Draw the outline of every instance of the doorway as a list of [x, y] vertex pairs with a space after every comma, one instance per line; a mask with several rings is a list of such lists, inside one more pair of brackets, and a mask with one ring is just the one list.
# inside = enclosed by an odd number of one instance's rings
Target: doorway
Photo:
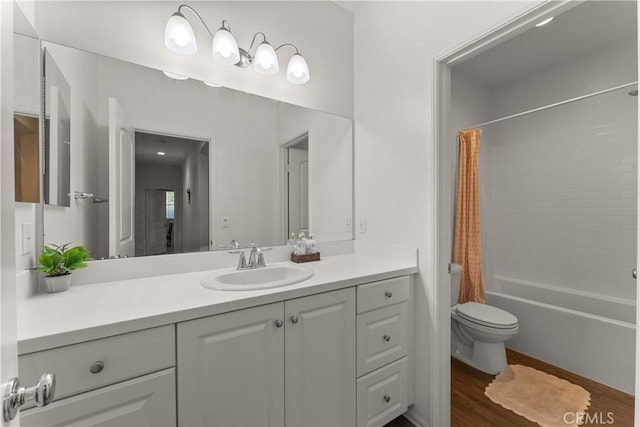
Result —
[[209, 178], [210, 158], [209, 141], [199, 139], [141, 131], [136, 131], [135, 206], [135, 223], [136, 256], [141, 256], [193, 252], [209, 249], [210, 230], [208, 213], [210, 205], [210, 189]]
[[283, 147], [286, 152], [286, 163], [285, 167], [286, 179], [287, 223], [287, 236], [291, 236], [292, 232], [296, 236], [303, 231], [308, 237], [309, 229], [309, 152], [308, 133], [299, 137], [287, 144]]

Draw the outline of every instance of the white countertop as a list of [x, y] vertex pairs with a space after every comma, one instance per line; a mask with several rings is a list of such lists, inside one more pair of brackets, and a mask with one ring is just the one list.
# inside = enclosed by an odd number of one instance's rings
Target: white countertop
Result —
[[314, 277], [299, 283], [279, 288], [254, 291], [218, 291], [205, 288], [200, 284], [201, 279], [213, 270], [139, 278], [74, 286], [68, 291], [55, 294], [38, 294], [21, 303], [18, 310], [18, 353], [24, 354], [143, 329], [165, 325], [236, 310], [343, 288], [417, 272], [416, 259], [384, 258], [361, 253], [353, 253], [325, 257], [320, 261], [303, 264], [314, 271]]

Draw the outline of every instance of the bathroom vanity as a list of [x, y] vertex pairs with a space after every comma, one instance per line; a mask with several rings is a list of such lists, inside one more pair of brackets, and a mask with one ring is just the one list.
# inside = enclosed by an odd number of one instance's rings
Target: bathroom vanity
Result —
[[412, 400], [412, 274], [417, 272], [415, 250], [407, 250], [408, 257], [350, 253], [325, 257], [321, 262], [308, 263], [315, 276], [300, 283], [273, 289], [229, 292], [204, 288], [199, 282], [211, 271], [202, 271], [73, 286], [67, 293], [35, 296], [24, 301], [19, 311], [19, 370], [24, 383], [35, 382], [42, 372], [55, 372], [57, 383], [55, 400], [48, 407], [23, 409], [21, 421], [23, 426], [106, 422], [120, 425], [179, 426], [250, 425], [285, 425], [380, 426], [406, 411]]

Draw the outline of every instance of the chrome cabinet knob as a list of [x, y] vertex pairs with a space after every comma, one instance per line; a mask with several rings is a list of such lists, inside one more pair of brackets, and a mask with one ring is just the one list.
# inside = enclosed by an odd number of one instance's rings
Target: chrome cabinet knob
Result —
[[387, 298], [391, 298], [393, 296], [392, 292], [388, 291], [387, 292], [386, 290], [385, 295]]
[[297, 324], [299, 320], [298, 316], [294, 315], [293, 314], [290, 318], [291, 323], [296, 324]]
[[105, 366], [103, 361], [96, 361], [91, 365], [90, 369], [89, 369], [92, 374], [96, 374], [102, 372]]
[[385, 342], [389, 342], [391, 338], [390, 335], [386, 334], [383, 337], [383, 338]]
[[277, 328], [281, 328], [282, 327], [284, 323], [281, 319], [278, 319], [274, 321], [274, 323]]
[[390, 396], [385, 394], [383, 397], [383, 400], [387, 403], [389, 403], [391, 399], [391, 397]]
[[3, 417], [4, 421], [8, 422], [14, 419], [18, 411], [23, 404], [32, 398], [35, 404], [40, 407], [48, 405], [53, 400], [55, 391], [55, 374], [51, 373], [45, 373], [40, 378], [37, 384], [32, 387], [22, 387], [17, 377], [11, 378], [8, 383], [1, 387], [4, 391], [2, 397]]

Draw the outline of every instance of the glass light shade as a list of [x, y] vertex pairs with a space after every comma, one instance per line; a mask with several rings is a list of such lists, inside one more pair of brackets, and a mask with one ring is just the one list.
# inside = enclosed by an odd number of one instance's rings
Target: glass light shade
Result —
[[254, 68], [257, 73], [264, 75], [272, 75], [277, 73], [279, 69], [278, 64], [278, 59], [274, 50], [268, 42], [264, 41], [258, 47], [255, 54], [254, 61]]
[[240, 61], [240, 56], [238, 46], [236, 41], [232, 34], [227, 30], [221, 27], [214, 35], [212, 46], [212, 55], [214, 60], [219, 63], [227, 65], [233, 65]]
[[167, 71], [163, 71], [163, 73], [168, 77], [177, 80], [186, 80], [189, 78], [186, 76], [174, 73]]
[[195, 36], [192, 28], [184, 16], [179, 12], [175, 12], [169, 19], [165, 27], [165, 46], [170, 50], [175, 53], [186, 55], [191, 55], [196, 53], [197, 47]]
[[297, 84], [303, 84], [309, 81], [310, 75], [308, 65], [306, 61], [303, 56], [298, 53], [294, 54], [289, 61], [287, 69], [287, 78], [290, 83]]

